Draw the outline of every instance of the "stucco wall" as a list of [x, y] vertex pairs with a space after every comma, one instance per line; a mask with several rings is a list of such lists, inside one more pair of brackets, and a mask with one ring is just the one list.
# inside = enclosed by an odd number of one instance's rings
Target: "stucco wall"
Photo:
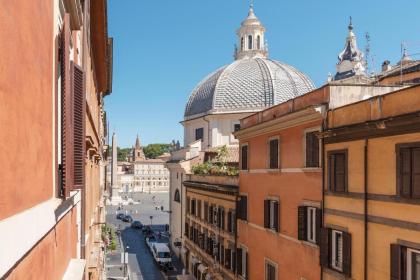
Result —
[[[22, 211], [50, 198], [53, 194], [53, 107], [53, 17], [52, 1], [35, 1], [18, 0], [2, 2], [0, 12], [0, 51], [3, 55], [0, 61], [0, 131], [2, 131], [2, 145], [0, 145], [0, 176], [1, 180], [0, 195], [0, 220]], [[34, 32], [34, 22], [38, 28]]]
[[[298, 240], [298, 206], [304, 203], [310, 203], [319, 207], [321, 199], [322, 179], [322, 174], [319, 168], [305, 170], [304, 151], [304, 134], [307, 129], [319, 127], [320, 123], [318, 121], [289, 128], [278, 132], [241, 139], [241, 143], [249, 143], [249, 171], [240, 172], [240, 193], [248, 196], [248, 222], [238, 221], [238, 244], [248, 248], [249, 260], [249, 279], [261, 279], [265, 268], [264, 264], [266, 258], [278, 264], [278, 279], [299, 279], [303, 277], [307, 279], [319, 279], [320, 274], [319, 259], [319, 250], [317, 245], [307, 243]], [[264, 200], [269, 197], [275, 197], [279, 199], [279, 233], [264, 228]], [[275, 171], [268, 171], [268, 140], [272, 137], [279, 137], [280, 147], [280, 169]]]

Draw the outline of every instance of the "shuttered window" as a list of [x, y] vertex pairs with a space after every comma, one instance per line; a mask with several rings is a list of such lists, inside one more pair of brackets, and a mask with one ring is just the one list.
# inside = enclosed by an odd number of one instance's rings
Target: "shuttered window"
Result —
[[248, 145], [243, 145], [241, 148], [241, 169], [244, 170], [248, 170]]
[[350, 233], [332, 229], [328, 228], [322, 228], [320, 236], [320, 260], [321, 266], [330, 268], [339, 272], [351, 278], [351, 237]]
[[390, 270], [391, 280], [399, 280], [412, 279], [416, 280], [420, 279], [420, 249], [415, 249], [403, 246], [399, 244], [391, 244], [390, 249]]
[[191, 214], [190, 207], [190, 199], [191, 198], [187, 197], [186, 206], [186, 212], [190, 214]]
[[201, 212], [202, 214], [202, 204], [201, 200], [198, 200], [197, 205], [197, 217], [201, 219], [202, 217]]
[[57, 147], [59, 187], [61, 196], [69, 196], [71, 190], [76, 189], [80, 189], [84, 187], [84, 165], [85, 143], [85, 77], [83, 69], [76, 64], [70, 61], [70, 41], [71, 35], [69, 14], [65, 14], [61, 37], [59, 53], [60, 65], [59, 85], [60, 89], [59, 95], [57, 99], [58, 103], [58, 112], [57, 121], [58, 135], [57, 140], [59, 143]]
[[268, 280], [274, 280], [278, 279], [276, 277], [277, 273], [276, 270], [276, 266], [270, 262], [267, 262], [266, 260], [265, 269], [265, 279]]
[[298, 239], [307, 241], [319, 244], [320, 232], [322, 225], [322, 215], [321, 210], [315, 207], [303, 206], [298, 206]]
[[347, 180], [348, 176], [347, 169], [347, 150], [341, 150], [339, 151], [332, 151], [328, 153], [328, 176], [329, 190], [335, 192], [347, 192]]
[[269, 168], [272, 169], [278, 169], [279, 167], [279, 140], [277, 139], [273, 139], [269, 140]]
[[306, 133], [305, 137], [306, 143], [306, 167], [319, 167], [319, 141], [316, 135], [317, 131], [313, 131], [315, 132], [310, 132]]
[[204, 202], [204, 220], [208, 222], [208, 218], [209, 210], [208, 202]]
[[264, 203], [264, 227], [267, 228], [274, 230], [278, 232], [279, 230], [279, 202], [275, 200], [265, 200]]
[[411, 143], [409, 144], [403, 144], [397, 145], [397, 180], [398, 192], [401, 197], [410, 198], [420, 198], [420, 143]]
[[238, 197], [237, 206], [237, 217], [238, 219], [247, 220], [247, 196], [243, 195], [241, 195]]
[[248, 254], [246, 250], [242, 248], [237, 248], [236, 255], [236, 264], [237, 274], [240, 275], [246, 279], [248, 270]]

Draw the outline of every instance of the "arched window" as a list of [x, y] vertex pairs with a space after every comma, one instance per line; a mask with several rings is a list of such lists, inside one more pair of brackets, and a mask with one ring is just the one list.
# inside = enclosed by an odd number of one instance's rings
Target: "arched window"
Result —
[[261, 48], [261, 39], [259, 34], [257, 37], [257, 49], [260, 50]]
[[253, 40], [252, 35], [249, 35], [248, 38], [248, 49], [251, 50], [252, 50], [253, 46]]
[[180, 194], [178, 189], [176, 189], [174, 196], [174, 201], [179, 202], [180, 202]]
[[244, 49], [244, 39], [245, 38], [241, 37], [241, 51], [245, 50]]

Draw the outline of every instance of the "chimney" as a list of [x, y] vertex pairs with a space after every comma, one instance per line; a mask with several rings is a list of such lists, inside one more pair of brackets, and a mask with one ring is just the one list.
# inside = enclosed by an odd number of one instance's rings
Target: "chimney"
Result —
[[385, 60], [382, 64], [382, 71], [384, 72], [392, 69], [392, 67], [389, 60]]

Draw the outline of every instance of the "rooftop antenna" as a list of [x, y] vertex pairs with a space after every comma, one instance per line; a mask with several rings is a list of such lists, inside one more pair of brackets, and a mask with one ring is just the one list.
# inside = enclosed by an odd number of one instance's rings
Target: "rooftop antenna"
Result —
[[403, 40], [401, 43], [401, 48], [400, 50], [401, 54], [400, 58], [401, 56], [400, 63], [400, 83], [402, 86], [403, 82], [403, 70], [402, 68], [403, 64], [403, 60], [404, 52], [406, 50], [405, 43]]
[[375, 66], [375, 58], [373, 54], [371, 52], [371, 43], [370, 45], [371, 39], [370, 35], [367, 31], [365, 34], [366, 44], [365, 50], [366, 56], [366, 73], [368, 76], [370, 75], [374, 77], [376, 81]]

